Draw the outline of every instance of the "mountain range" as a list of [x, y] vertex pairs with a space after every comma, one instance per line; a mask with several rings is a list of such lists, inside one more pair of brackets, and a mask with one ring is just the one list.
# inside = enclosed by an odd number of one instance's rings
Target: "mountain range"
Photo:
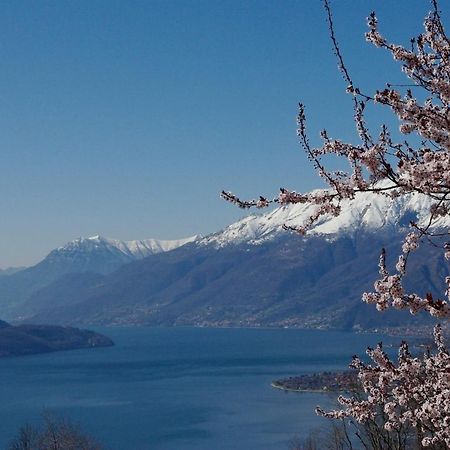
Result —
[[92, 272], [104, 274], [112, 272], [121, 266], [132, 261], [139, 260], [149, 256], [172, 250], [199, 239], [199, 236], [193, 236], [188, 238], [176, 240], [159, 240], [153, 239], [126, 241], [106, 238], [99, 235], [87, 238], [79, 238], [66, 244], [50, 252], [49, 254], [40, 264], [45, 265], [47, 270], [52, 266], [59, 275], [67, 273], [80, 272]]
[[105, 238], [100, 236], [95, 236], [87, 238], [79, 238], [50, 252], [42, 261], [31, 267], [16, 271], [8, 276], [4, 274], [0, 279], [0, 311], [5, 317], [14, 319], [16, 313], [11, 311], [11, 309], [17, 310], [34, 292], [67, 275], [84, 273], [99, 274], [107, 274], [113, 272], [124, 264], [163, 252], [171, 250], [196, 240], [198, 236], [177, 240], [161, 240], [151, 239], [136, 241], [123, 241]]
[[[290, 326], [353, 329], [361, 329], [426, 323], [430, 319], [422, 315], [415, 318], [404, 312], [391, 311], [386, 314], [377, 313], [374, 307], [361, 303], [361, 292], [371, 289], [377, 276], [379, 251], [384, 247], [393, 267], [404, 235], [411, 220], [421, 224], [429, 218], [430, 199], [418, 194], [412, 194], [396, 199], [362, 193], [342, 204], [342, 214], [338, 217], [324, 217], [303, 237], [283, 230], [283, 225], [297, 226], [303, 224], [313, 212], [313, 206], [302, 204], [280, 207], [264, 214], [250, 215], [222, 230], [204, 237], [197, 236], [179, 241], [133, 241], [128, 243], [99, 237], [79, 239], [51, 252], [41, 263], [12, 275], [0, 277], [0, 315], [9, 319], [62, 324], [131, 325], [260, 326]], [[442, 293], [444, 289], [443, 278], [449, 272], [441, 253], [431, 246], [424, 245], [410, 260], [408, 286], [420, 292]], [[450, 218], [441, 218], [436, 227], [450, 227]]]

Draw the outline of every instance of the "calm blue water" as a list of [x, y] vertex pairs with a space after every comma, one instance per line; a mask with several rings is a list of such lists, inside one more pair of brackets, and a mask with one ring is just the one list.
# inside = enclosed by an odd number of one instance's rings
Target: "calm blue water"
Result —
[[375, 345], [381, 336], [346, 333], [280, 329], [267, 330], [249, 329], [141, 328], [110, 328], [98, 330], [115, 339], [116, 347], [71, 351], [0, 360], [0, 448], [4, 448], [25, 422], [38, 423], [43, 410], [54, 412], [78, 422], [112, 450], [175, 449], [217, 450], [286, 449], [290, 437], [307, 435], [308, 430], [324, 422], [313, 413], [317, 403], [326, 406], [331, 400], [324, 395], [308, 393], [285, 393], [270, 387], [270, 382], [277, 378], [309, 372], [346, 369], [352, 354], [363, 354], [367, 345]]

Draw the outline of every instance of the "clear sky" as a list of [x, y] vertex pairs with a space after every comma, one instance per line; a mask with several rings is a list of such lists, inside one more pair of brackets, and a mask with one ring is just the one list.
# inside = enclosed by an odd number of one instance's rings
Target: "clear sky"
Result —
[[[111, 0], [46, 1], [16, 0], [0, 2], [0, 184], [1, 188], [0, 267], [30, 265], [43, 258], [52, 249], [78, 237], [99, 234], [117, 239], [178, 238], [217, 231], [242, 216], [242, 212], [218, 198], [222, 188], [252, 198], [260, 194], [276, 195], [280, 186], [304, 191], [321, 185], [297, 144], [295, 117], [299, 100], [307, 105], [312, 141], [325, 126], [333, 136], [353, 137], [351, 103], [335, 64], [320, 0], [202, 0], [119, 1]], [[390, 56], [364, 42], [365, 18], [373, 8], [378, 14], [382, 32], [403, 44], [420, 31], [422, 20], [430, 5], [426, 0], [401, 1], [337, 0], [333, 2], [337, 35], [354, 78], [368, 91], [382, 86], [386, 80], [400, 80]]]

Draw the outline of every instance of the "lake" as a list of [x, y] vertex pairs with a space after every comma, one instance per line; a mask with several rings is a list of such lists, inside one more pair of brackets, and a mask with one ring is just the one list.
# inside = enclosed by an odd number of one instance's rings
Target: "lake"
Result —
[[[70, 351], [0, 360], [1, 385], [0, 420], [0, 448], [5, 448], [25, 422], [38, 424], [44, 410], [69, 418], [81, 424], [83, 429], [94, 435], [110, 450], [178, 449], [191, 450], [253, 450], [287, 449], [289, 440], [294, 436], [306, 437], [309, 429], [320, 426], [326, 420], [315, 416], [315, 405], [329, 406], [332, 400], [328, 395], [313, 393], [285, 393], [270, 386], [272, 380], [293, 375], [329, 370], [345, 370], [353, 354], [363, 354], [367, 345], [374, 345], [381, 339], [380, 335], [286, 329], [134, 328], [95, 329], [115, 339], [115, 347]], [[398, 342], [396, 338], [383, 337], [384, 342]]]

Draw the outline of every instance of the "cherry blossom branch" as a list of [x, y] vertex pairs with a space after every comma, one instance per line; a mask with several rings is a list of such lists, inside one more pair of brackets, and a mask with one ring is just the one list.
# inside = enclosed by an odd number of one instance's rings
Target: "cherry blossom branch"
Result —
[[441, 325], [434, 327], [435, 353], [427, 352], [420, 358], [412, 356], [407, 343], [403, 341], [399, 349], [397, 363], [393, 363], [383, 350], [380, 344], [374, 349], [368, 348], [367, 353], [375, 365], [364, 365], [358, 357], [354, 357], [350, 367], [358, 370], [358, 378], [362, 389], [366, 396], [362, 398], [340, 396], [338, 400], [344, 409], [329, 411], [325, 411], [319, 407], [315, 409], [318, 414], [330, 418], [343, 419], [351, 416], [361, 423], [370, 423], [381, 411], [388, 416], [383, 428], [389, 432], [398, 431], [406, 424], [414, 427], [420, 437], [421, 445], [425, 447], [442, 448], [442, 444], [450, 448], [450, 385], [449, 381], [450, 367], [450, 354], [444, 343]]

